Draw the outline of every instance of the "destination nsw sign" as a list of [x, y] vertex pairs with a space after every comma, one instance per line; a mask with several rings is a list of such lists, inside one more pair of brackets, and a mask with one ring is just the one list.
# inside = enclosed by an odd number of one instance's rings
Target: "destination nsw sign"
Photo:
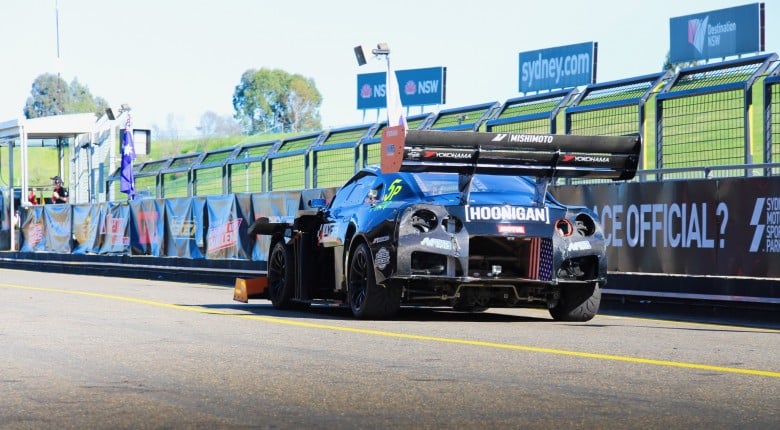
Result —
[[[445, 104], [446, 72], [446, 67], [433, 67], [421, 69], [399, 70], [395, 72], [399, 85], [402, 106], [419, 106], [441, 104]], [[357, 109], [363, 109], [386, 108], [386, 72], [379, 72], [357, 75]]]
[[764, 3], [756, 3], [747, 5], [670, 18], [670, 62], [675, 63], [731, 56], [748, 53], [764, 51]]

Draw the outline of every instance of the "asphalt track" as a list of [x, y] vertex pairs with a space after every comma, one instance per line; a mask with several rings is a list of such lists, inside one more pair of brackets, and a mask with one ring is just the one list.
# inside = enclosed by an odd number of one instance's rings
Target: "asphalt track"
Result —
[[673, 429], [780, 428], [780, 330], [603, 315], [587, 323], [554, 323], [543, 310], [498, 310], [476, 315], [421, 309], [405, 309], [394, 321], [356, 321], [342, 308], [317, 306], [306, 312], [279, 312], [262, 300], [241, 304], [232, 302], [232, 290], [220, 286], [0, 269], [0, 429], [98, 428], [115, 429], [168, 428], [658, 428]]

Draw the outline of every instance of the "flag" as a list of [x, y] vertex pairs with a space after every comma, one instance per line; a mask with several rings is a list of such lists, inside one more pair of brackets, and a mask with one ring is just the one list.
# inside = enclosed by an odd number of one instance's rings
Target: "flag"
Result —
[[389, 64], [389, 59], [388, 61], [388, 69], [386, 79], [386, 97], [388, 120], [388, 127], [402, 125], [406, 130], [407, 124], [400, 96], [400, 91], [396, 74]]
[[128, 118], [128, 123], [123, 131], [121, 141], [121, 151], [122, 153], [120, 175], [120, 191], [128, 194], [129, 199], [132, 200], [135, 198], [135, 191], [133, 167], [133, 162], [135, 158], [135, 154], [132, 129], [130, 127], [130, 121]]

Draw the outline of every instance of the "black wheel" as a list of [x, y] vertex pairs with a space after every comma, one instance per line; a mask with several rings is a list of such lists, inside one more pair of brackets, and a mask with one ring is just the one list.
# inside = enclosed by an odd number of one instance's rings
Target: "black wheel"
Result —
[[350, 260], [348, 274], [348, 301], [354, 316], [360, 319], [380, 319], [389, 318], [397, 314], [400, 307], [400, 293], [399, 289], [376, 284], [372, 255], [367, 244], [361, 243], [355, 250]]
[[295, 270], [292, 250], [285, 246], [284, 241], [277, 241], [272, 245], [268, 263], [268, 294], [274, 308], [279, 309], [289, 309], [293, 308], [293, 304], [292, 299], [294, 295], [295, 275]]
[[599, 309], [601, 297], [601, 289], [598, 283], [583, 285], [562, 285], [560, 298], [555, 306], [551, 307], [549, 311], [554, 320], [560, 321], [581, 322], [588, 321], [595, 317]]

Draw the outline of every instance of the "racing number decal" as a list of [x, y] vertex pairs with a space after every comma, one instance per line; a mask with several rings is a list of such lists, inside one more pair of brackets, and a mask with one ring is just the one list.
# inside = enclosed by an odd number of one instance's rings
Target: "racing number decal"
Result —
[[403, 187], [401, 178], [395, 180], [388, 186], [388, 191], [383, 198], [384, 201], [390, 201], [401, 191]]

